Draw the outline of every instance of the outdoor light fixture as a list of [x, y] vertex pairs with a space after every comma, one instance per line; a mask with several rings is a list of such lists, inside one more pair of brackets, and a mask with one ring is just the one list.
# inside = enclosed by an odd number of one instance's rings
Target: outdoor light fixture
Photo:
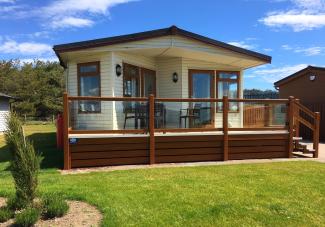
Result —
[[117, 64], [116, 65], [116, 69], [115, 67], [116, 71], [116, 75], [119, 77], [122, 73], [122, 69], [121, 65]]
[[172, 79], [175, 84], [178, 80], [178, 75], [175, 71], [172, 76]]
[[316, 79], [316, 75], [310, 75], [309, 78], [310, 81], [314, 81]]

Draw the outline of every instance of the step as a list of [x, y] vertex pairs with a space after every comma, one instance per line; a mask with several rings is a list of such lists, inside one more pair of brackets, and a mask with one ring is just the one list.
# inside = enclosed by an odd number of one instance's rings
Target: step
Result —
[[305, 154], [314, 154], [315, 153], [315, 149], [306, 149], [306, 150], [302, 152]]
[[293, 137], [293, 141], [300, 141], [304, 138], [301, 137]]
[[294, 148], [294, 152], [301, 152], [305, 154], [314, 154], [315, 152], [315, 150], [313, 149], [309, 149], [305, 148], [305, 149], [300, 148], [296, 148], [295, 150]]

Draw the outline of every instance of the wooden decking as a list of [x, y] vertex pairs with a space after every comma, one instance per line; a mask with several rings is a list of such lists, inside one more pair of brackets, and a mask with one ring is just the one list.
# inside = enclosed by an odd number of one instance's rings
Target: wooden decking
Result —
[[[315, 157], [317, 157], [318, 147], [319, 113], [309, 113], [314, 120], [308, 123], [299, 116], [300, 111], [307, 111], [292, 98], [285, 100], [259, 100], [229, 99], [225, 97], [221, 99], [169, 99], [155, 98], [151, 94], [150, 98], [76, 97], [69, 98], [65, 93], [64, 102], [64, 169], [83, 167], [140, 164], [171, 163], [187, 162], [218, 161], [252, 159], [291, 158], [295, 148], [293, 138], [297, 136], [296, 125], [300, 123], [308, 126], [314, 131], [314, 139]], [[87, 100], [124, 101], [148, 101], [148, 128], [124, 130], [74, 130], [69, 127], [69, 99], [76, 101]], [[159, 128], [155, 126], [155, 102], [208, 102], [213, 103], [222, 102], [222, 126], [209, 128]], [[287, 105], [286, 120], [281, 126], [270, 126], [269, 121], [260, 128], [240, 128], [230, 127], [228, 119], [229, 109], [229, 102], [244, 102], [253, 103], [257, 102], [269, 104], [281, 103]]]

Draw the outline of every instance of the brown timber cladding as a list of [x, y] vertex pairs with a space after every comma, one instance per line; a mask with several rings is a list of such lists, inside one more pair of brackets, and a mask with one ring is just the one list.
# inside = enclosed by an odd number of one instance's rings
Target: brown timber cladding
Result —
[[[71, 158], [71, 162], [72, 168], [83, 167], [117, 165], [140, 164], [149, 164], [149, 137], [136, 137], [95, 138], [79, 138], [76, 144], [70, 144]], [[223, 161], [223, 135], [202, 135], [180, 136], [171, 135], [173, 136], [155, 136], [155, 159], [156, 163], [194, 162], [204, 161]], [[265, 134], [261, 135], [229, 135], [229, 160], [244, 159], [279, 158], [284, 158], [288, 157], [288, 134]]]

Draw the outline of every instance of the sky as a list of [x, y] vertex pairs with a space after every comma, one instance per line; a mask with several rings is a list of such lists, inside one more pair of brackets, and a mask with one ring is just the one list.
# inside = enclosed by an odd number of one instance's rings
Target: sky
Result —
[[24, 62], [31, 62], [35, 59], [57, 61], [52, 49], [53, 45], [138, 32], [168, 27], [174, 25], [186, 30], [234, 45], [272, 56], [272, 63], [247, 70], [244, 75], [244, 88], [273, 89], [274, 82], [299, 70], [309, 65], [320, 66], [325, 66], [325, 0], [173, 0], [44, 0], [40, 1], [28, 0], [0, 0], [0, 60], [19, 59]]

